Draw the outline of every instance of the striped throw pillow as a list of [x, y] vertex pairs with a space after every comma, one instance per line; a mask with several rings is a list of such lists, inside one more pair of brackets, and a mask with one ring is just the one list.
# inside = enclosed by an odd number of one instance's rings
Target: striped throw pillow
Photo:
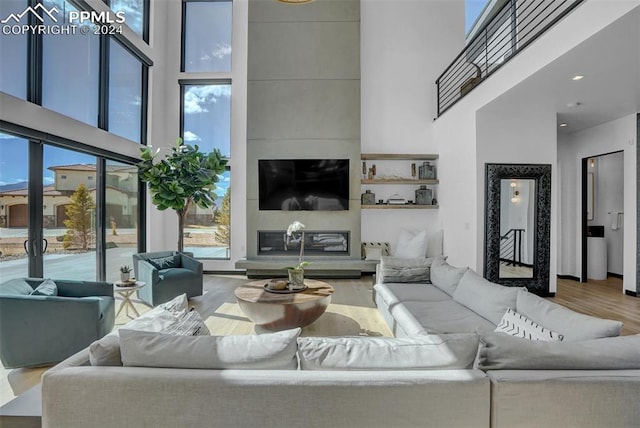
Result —
[[548, 341], [563, 341], [563, 335], [548, 329], [531, 320], [525, 316], [514, 311], [513, 309], [509, 308], [494, 331], [508, 334], [514, 336], [531, 340]]

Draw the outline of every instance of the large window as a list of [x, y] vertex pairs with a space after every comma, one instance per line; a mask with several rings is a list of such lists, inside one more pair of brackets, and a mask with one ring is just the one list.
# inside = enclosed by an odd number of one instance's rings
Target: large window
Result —
[[133, 254], [137, 252], [138, 232], [138, 167], [113, 161], [106, 161], [106, 234], [105, 238], [106, 246], [106, 281], [115, 281], [119, 279], [119, 267], [126, 265], [131, 266]]
[[[231, 85], [227, 82], [214, 82], [210, 84], [198, 85], [186, 84], [182, 86], [182, 135], [185, 142], [191, 145], [198, 145], [201, 151], [207, 153], [219, 148], [223, 156], [230, 157], [230, 143]], [[217, 184], [216, 193], [218, 197], [213, 208], [205, 210], [195, 207], [188, 213], [185, 228], [185, 249], [194, 253], [197, 258], [228, 258], [230, 241], [230, 171], [226, 171]]]
[[146, 41], [148, 37], [146, 28], [149, 26], [146, 23], [148, 19], [148, 0], [107, 0], [113, 12], [123, 11], [125, 14], [125, 22], [132, 30]]
[[[100, 53], [98, 36], [89, 31], [88, 35], [80, 31], [75, 34], [48, 34], [43, 36], [42, 93], [42, 105], [57, 112], [94, 126], [98, 125], [99, 65], [99, 59]], [[69, 10], [78, 10], [67, 1], [55, 0], [45, 0], [44, 4], [46, 8], [57, 7], [63, 18], [57, 17], [59, 25], [61, 19], [67, 19]], [[45, 16], [45, 26], [54, 24], [50, 17]]]
[[[26, 100], [27, 92], [27, 50], [28, 37], [26, 33], [19, 33], [17, 34], [2, 34], [0, 37], [0, 51], [2, 55], [2, 59], [0, 62], [0, 91], [4, 92]], [[4, 19], [8, 17], [12, 14], [18, 14], [23, 12], [27, 6], [27, 0], [2, 0], [0, 3], [0, 19]], [[15, 22], [9, 21], [9, 26]]]
[[232, 24], [232, 1], [187, 1], [183, 5], [183, 62], [182, 71], [191, 72], [231, 72], [231, 58], [232, 50], [231, 46]]
[[140, 61], [113, 39], [110, 39], [109, 60], [109, 98], [108, 131], [136, 142], [141, 143], [142, 109], [143, 105], [142, 100], [142, 72], [143, 66]]

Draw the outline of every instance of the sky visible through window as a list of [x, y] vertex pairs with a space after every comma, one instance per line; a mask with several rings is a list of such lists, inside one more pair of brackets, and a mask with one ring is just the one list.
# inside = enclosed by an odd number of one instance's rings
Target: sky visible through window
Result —
[[465, 34], [468, 34], [471, 28], [478, 17], [489, 0], [466, 0], [465, 5]]

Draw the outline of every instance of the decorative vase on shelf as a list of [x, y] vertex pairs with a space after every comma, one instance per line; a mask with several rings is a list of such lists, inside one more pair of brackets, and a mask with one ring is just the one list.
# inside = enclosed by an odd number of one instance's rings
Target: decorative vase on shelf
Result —
[[292, 290], [297, 290], [305, 288], [304, 281], [304, 269], [288, 269], [289, 289]]

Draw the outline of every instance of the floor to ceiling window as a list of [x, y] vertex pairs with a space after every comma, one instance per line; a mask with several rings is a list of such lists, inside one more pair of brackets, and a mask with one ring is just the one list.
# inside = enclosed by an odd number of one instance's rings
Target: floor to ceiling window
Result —
[[[27, 95], [27, 48], [28, 38], [27, 34], [21, 34], [3, 35], [0, 38], [0, 50], [3, 59], [0, 62], [0, 91], [4, 92], [22, 99], [26, 99]], [[27, 0], [2, 0], [0, 3], [0, 17], [7, 17], [11, 14], [18, 14], [25, 10], [27, 6]]]
[[[100, 53], [99, 44], [99, 37], [91, 32], [86, 33], [77, 30], [76, 34], [44, 34], [43, 39], [42, 70], [42, 105], [50, 109], [93, 126], [98, 126], [99, 66]], [[63, 17], [55, 19], [66, 19], [69, 12], [78, 10], [69, 2], [60, 0], [45, 0], [44, 4], [46, 8], [57, 7]], [[45, 19], [45, 25], [51, 25], [55, 22], [46, 14]]]
[[[186, 0], [183, 4], [183, 31], [182, 70], [189, 77], [180, 81], [181, 89], [181, 135], [185, 143], [198, 146], [202, 152], [207, 153], [217, 149], [228, 159], [231, 155], [231, 100], [232, 84], [230, 76], [232, 63], [232, 1], [194, 1]], [[192, 252], [197, 258], [228, 259], [230, 254], [231, 232], [230, 218], [231, 212], [231, 173], [228, 169], [220, 178], [216, 191], [217, 199], [214, 207], [204, 210], [194, 206], [188, 213], [185, 228], [185, 250]], [[207, 79], [200, 79], [198, 73], [207, 73]], [[212, 72], [220, 78], [211, 79]]]
[[143, 65], [140, 60], [123, 47], [118, 42], [111, 38], [109, 42], [109, 97], [108, 128], [110, 132], [136, 142], [141, 143], [141, 133], [143, 122], [142, 118], [143, 98]]
[[[10, 33], [3, 31], [0, 41], [3, 59], [0, 63], [0, 91], [24, 99], [25, 111], [32, 113], [27, 124], [3, 117], [0, 127], [0, 279], [25, 276], [70, 278], [88, 280], [113, 280], [117, 278], [119, 266], [132, 264], [131, 253], [144, 250], [143, 191], [139, 188], [135, 157], [114, 150], [111, 141], [122, 147], [122, 136], [134, 146], [146, 143], [147, 75], [152, 62], [143, 52], [138, 35], [147, 40], [149, 0], [109, 0], [113, 11], [125, 11], [126, 23], [138, 36], [124, 34], [106, 35], [98, 24], [73, 22], [72, 13], [92, 6], [83, 2], [61, 0], [0, 0], [0, 17], [11, 21]], [[41, 30], [33, 31], [25, 24], [33, 22]], [[28, 5], [43, 5], [29, 13]], [[33, 109], [28, 103], [41, 105], [44, 109]]]

